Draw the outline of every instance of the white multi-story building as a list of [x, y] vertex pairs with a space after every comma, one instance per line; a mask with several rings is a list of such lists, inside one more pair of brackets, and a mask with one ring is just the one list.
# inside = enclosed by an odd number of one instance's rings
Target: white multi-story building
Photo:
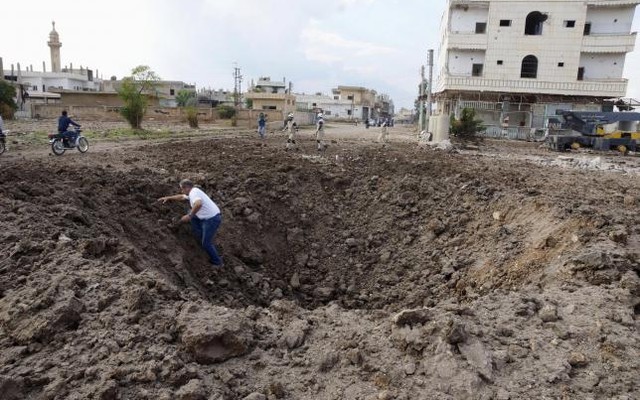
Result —
[[543, 128], [558, 109], [602, 109], [606, 99], [626, 96], [627, 80], [622, 77], [626, 54], [634, 50], [636, 35], [631, 29], [635, 8], [640, 0], [551, 0], [529, 1], [497, 0], [450, 0], [442, 19], [441, 38], [435, 91], [438, 113], [442, 116], [457, 114], [464, 107], [472, 107], [488, 127], [487, 133], [498, 132], [503, 133], [508, 126], [518, 136], [535, 128]]

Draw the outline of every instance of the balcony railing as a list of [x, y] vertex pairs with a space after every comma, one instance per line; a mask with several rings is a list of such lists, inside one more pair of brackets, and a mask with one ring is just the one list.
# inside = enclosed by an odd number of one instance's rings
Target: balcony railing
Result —
[[487, 50], [487, 34], [465, 33], [455, 33], [451, 32], [448, 37], [448, 48], [453, 49], [481, 50]]
[[629, 34], [593, 34], [585, 36], [583, 38], [581, 51], [591, 53], [627, 53], [633, 51], [636, 39], [636, 32]]
[[533, 79], [521, 79], [517, 80], [499, 79], [488, 79], [481, 77], [459, 76], [449, 76], [439, 80], [437, 91], [440, 92], [446, 90], [469, 91], [491, 91], [566, 95], [589, 96], [618, 97], [625, 96], [628, 82], [626, 79], [592, 80], [565, 82], [544, 81]]

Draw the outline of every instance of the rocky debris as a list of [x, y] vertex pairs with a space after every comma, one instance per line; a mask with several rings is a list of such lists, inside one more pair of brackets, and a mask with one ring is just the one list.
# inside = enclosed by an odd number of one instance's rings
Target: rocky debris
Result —
[[428, 309], [422, 308], [423, 309], [404, 310], [397, 314], [393, 318], [393, 323], [399, 326], [422, 324], [427, 322], [432, 319], [432, 316]]
[[17, 379], [6, 376], [0, 375], [0, 393], [2, 393], [2, 398], [8, 400], [19, 400], [25, 398], [24, 385], [24, 381], [20, 378]]
[[550, 304], [547, 304], [542, 307], [542, 309], [538, 311], [538, 314], [540, 318], [543, 322], [554, 322], [558, 320], [559, 318], [557, 314], [557, 309], [554, 305]]
[[[27, 318], [23, 313], [18, 314], [16, 309], [11, 309], [0, 314], [0, 320], [6, 328], [10, 336], [19, 344], [29, 344], [35, 341], [46, 341], [51, 340], [53, 335], [63, 331], [76, 329], [82, 320], [82, 313], [84, 309], [84, 304], [76, 297], [72, 291], [64, 291], [63, 293], [57, 294], [53, 292], [49, 293], [52, 298], [41, 298], [42, 303], [39, 303], [39, 307], [32, 310]], [[54, 302], [49, 308], [49, 302]]]
[[178, 328], [181, 330], [180, 339], [188, 351], [197, 362], [205, 364], [218, 363], [231, 358], [241, 356], [250, 350], [253, 327], [251, 321], [239, 312], [227, 308], [191, 303], [186, 303], [177, 319]]
[[577, 352], [571, 352], [569, 355], [567, 362], [573, 367], [575, 368], [580, 367], [584, 367], [588, 365], [588, 361], [586, 357], [583, 353]]
[[202, 381], [198, 379], [192, 379], [185, 385], [181, 387], [176, 391], [175, 396], [176, 400], [203, 400], [207, 399], [207, 394], [204, 386]]

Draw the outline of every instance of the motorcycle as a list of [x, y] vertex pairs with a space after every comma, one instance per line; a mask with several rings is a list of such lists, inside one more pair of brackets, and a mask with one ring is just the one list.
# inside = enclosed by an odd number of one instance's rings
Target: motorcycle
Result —
[[50, 141], [51, 147], [54, 154], [59, 156], [64, 154], [66, 150], [77, 148], [79, 152], [84, 153], [88, 150], [89, 145], [88, 141], [85, 137], [81, 135], [82, 130], [76, 126], [73, 132], [73, 136], [67, 136], [63, 138], [59, 137], [59, 134], [48, 134]]

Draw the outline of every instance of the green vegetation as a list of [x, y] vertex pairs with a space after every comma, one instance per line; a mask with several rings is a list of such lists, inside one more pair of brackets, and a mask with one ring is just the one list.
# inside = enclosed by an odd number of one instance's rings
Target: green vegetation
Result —
[[142, 121], [148, 102], [148, 95], [155, 95], [154, 91], [160, 79], [158, 75], [147, 66], [142, 65], [132, 69], [132, 75], [123, 79], [122, 84], [118, 90], [118, 94], [122, 98], [124, 105], [120, 112], [133, 129], [141, 129]]
[[0, 115], [4, 118], [8, 119], [13, 117], [14, 112], [17, 108], [14, 98], [16, 97], [16, 90], [14, 86], [4, 80], [0, 80]]
[[176, 96], [176, 100], [178, 107], [195, 106], [197, 102], [196, 93], [192, 91], [184, 90], [184, 89], [177, 92]]
[[470, 140], [476, 138], [477, 133], [485, 131], [486, 127], [482, 126], [483, 121], [475, 118], [476, 114], [474, 109], [464, 108], [461, 113], [460, 119], [456, 120], [454, 115], [451, 115], [450, 120], [450, 134], [464, 140]]
[[226, 105], [219, 105], [216, 109], [218, 112], [220, 118], [223, 119], [231, 119], [236, 115], [236, 111], [234, 107]]
[[198, 112], [197, 108], [193, 106], [190, 106], [186, 108], [186, 110], [187, 120], [191, 128], [198, 128], [199, 124], [198, 123]]

